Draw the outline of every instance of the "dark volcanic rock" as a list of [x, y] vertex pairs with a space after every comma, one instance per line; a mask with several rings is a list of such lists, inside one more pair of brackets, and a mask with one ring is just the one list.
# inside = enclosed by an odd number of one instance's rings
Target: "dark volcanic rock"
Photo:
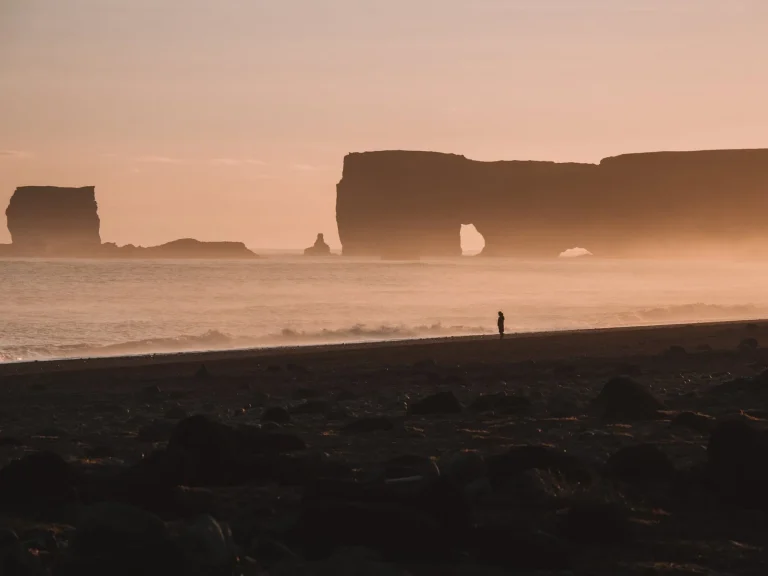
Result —
[[422, 456], [411, 454], [404, 454], [387, 460], [381, 464], [382, 478], [391, 480], [420, 477], [427, 479], [434, 479], [440, 477], [440, 471], [437, 465], [432, 459]]
[[413, 403], [408, 406], [408, 413], [411, 415], [429, 415], [452, 414], [457, 414], [463, 412], [463, 407], [459, 401], [451, 391], [446, 392], [440, 392]]
[[173, 542], [178, 548], [183, 558], [183, 573], [198, 576], [218, 575], [227, 576], [232, 575], [235, 568], [237, 555], [229, 526], [220, 522], [208, 515], [200, 515], [192, 520], [182, 523], [178, 522], [171, 526]]
[[179, 406], [175, 406], [168, 409], [164, 414], [165, 418], [173, 420], [179, 420], [187, 417], [188, 415], [184, 409]]
[[332, 253], [329, 245], [325, 243], [323, 234], [319, 233], [313, 246], [309, 247], [304, 250], [304, 255], [309, 256], [328, 256]]
[[754, 338], [746, 338], [741, 341], [738, 346], [738, 349], [743, 352], [756, 351], [759, 347], [759, 342]]
[[271, 422], [279, 424], [285, 424], [290, 422], [291, 418], [289, 412], [285, 408], [279, 407], [270, 407], [264, 411], [261, 417], [261, 422]]
[[494, 411], [504, 413], [512, 413], [526, 410], [531, 407], [531, 400], [523, 396], [509, 395], [505, 392], [480, 395], [471, 403], [468, 409], [475, 412], [489, 412]]
[[166, 526], [159, 518], [147, 512], [128, 505], [116, 503], [100, 503], [87, 508], [81, 515], [71, 548], [71, 558], [57, 574], [75, 575], [108, 574], [131, 576], [142, 574], [162, 576], [183, 574], [182, 556], [174, 544]]
[[606, 468], [609, 475], [615, 478], [628, 483], [642, 483], [660, 481], [670, 481], [675, 473], [675, 469], [668, 456], [653, 444], [642, 444], [621, 449], [609, 457]]
[[6, 515], [28, 518], [49, 518], [62, 507], [78, 500], [75, 475], [71, 466], [55, 453], [45, 451], [32, 453], [11, 462], [0, 470], [0, 509]]
[[389, 418], [381, 416], [382, 417], [371, 417], [361, 418], [348, 423], [342, 429], [343, 432], [350, 434], [361, 434], [382, 431], [389, 431], [394, 429], [394, 424]]
[[453, 548], [468, 536], [471, 524], [470, 508], [461, 490], [449, 482], [439, 479], [429, 483], [419, 479], [413, 481], [402, 481], [394, 483], [359, 484], [354, 482], [329, 482], [321, 483], [307, 489], [302, 500], [301, 517], [294, 535], [307, 558], [326, 558], [339, 546], [364, 546], [380, 552], [386, 559], [394, 561], [448, 561]]
[[664, 355], [668, 358], [673, 359], [679, 359], [688, 357], [688, 353], [683, 346], [673, 345], [666, 350]]
[[654, 396], [647, 387], [627, 377], [615, 377], [608, 381], [598, 396], [593, 400], [593, 406], [605, 420], [614, 421], [652, 420], [659, 418], [658, 411], [665, 408], [664, 404]]
[[466, 486], [474, 481], [485, 477], [487, 473], [487, 468], [484, 457], [479, 452], [472, 450], [463, 450], [442, 455], [438, 462], [438, 466], [441, 475], [450, 479], [460, 486]]
[[573, 505], [569, 508], [564, 520], [563, 534], [569, 541], [581, 545], [618, 545], [625, 544], [630, 538], [629, 512], [626, 508], [616, 502], [581, 502]]
[[331, 405], [328, 401], [320, 399], [308, 400], [292, 407], [291, 406], [290, 413], [297, 415], [314, 415], [325, 414], [331, 410]]
[[307, 445], [294, 435], [266, 432], [252, 426], [230, 427], [197, 414], [181, 421], [175, 427], [168, 443], [167, 458], [172, 471], [182, 474], [182, 482], [189, 486], [224, 485], [255, 479], [263, 479], [269, 475], [270, 459], [281, 453], [303, 450]]
[[[393, 254], [400, 257], [461, 256], [460, 225], [472, 222], [485, 240], [484, 256], [554, 257], [569, 246], [583, 246], [599, 257], [658, 255], [659, 241], [668, 246], [667, 255], [684, 254], [697, 239], [698, 230], [706, 230], [712, 245], [735, 254], [745, 253], [744, 238], [767, 239], [760, 213], [764, 213], [763, 191], [768, 188], [768, 150], [722, 150], [631, 154], [603, 159], [599, 164], [536, 162], [477, 162], [459, 155], [416, 151], [383, 151], [348, 154], [344, 159], [342, 179], [337, 185], [336, 218], [344, 255], [386, 257]], [[724, 208], [721, 201], [723, 190], [733, 191], [733, 202]], [[685, 214], [688, 224], [681, 224], [679, 214]]]
[[741, 419], [723, 421], [714, 428], [707, 445], [708, 471], [715, 485], [726, 500], [749, 508], [768, 509], [768, 493], [765, 488], [768, 483], [768, 444], [765, 433], [758, 430], [750, 423]]
[[682, 412], [674, 417], [671, 422], [671, 426], [682, 427], [696, 431], [703, 434], [708, 434], [714, 426], [716, 421], [713, 417], [701, 413], [686, 411], [687, 412]]
[[568, 481], [573, 483], [590, 484], [593, 478], [593, 473], [588, 466], [575, 457], [553, 448], [541, 446], [518, 446], [510, 449], [505, 453], [490, 456], [486, 458], [488, 476], [492, 484], [499, 485], [507, 478], [513, 477], [531, 469], [546, 470], [558, 474]]
[[475, 563], [482, 566], [491, 566], [505, 569], [505, 573], [512, 573], [565, 570], [571, 567], [570, 553], [565, 543], [550, 535], [540, 532], [526, 531], [515, 525], [489, 525], [475, 527], [468, 539], [467, 547]]

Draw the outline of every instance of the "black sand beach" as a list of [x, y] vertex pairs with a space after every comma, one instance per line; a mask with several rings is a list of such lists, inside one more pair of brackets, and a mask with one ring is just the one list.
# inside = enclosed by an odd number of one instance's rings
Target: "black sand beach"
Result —
[[768, 495], [768, 392], [768, 321], [740, 322], [551, 333], [447, 339], [24, 363], [0, 365], [0, 552], [0, 574], [724, 574], [765, 574]]

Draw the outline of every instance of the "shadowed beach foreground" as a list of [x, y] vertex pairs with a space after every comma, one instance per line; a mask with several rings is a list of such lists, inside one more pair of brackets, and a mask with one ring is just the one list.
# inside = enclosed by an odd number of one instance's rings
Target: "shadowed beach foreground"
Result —
[[768, 527], [768, 348], [768, 321], [508, 336], [504, 341], [491, 337], [0, 365], [0, 574], [172, 574], [215, 575], [246, 574], [593, 574], [765, 574]]

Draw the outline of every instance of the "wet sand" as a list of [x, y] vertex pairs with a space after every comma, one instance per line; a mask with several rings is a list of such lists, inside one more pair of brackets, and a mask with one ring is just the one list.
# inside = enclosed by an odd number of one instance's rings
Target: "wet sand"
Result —
[[[414, 574], [578, 573], [585, 574], [760, 574], [766, 569], [767, 506], [731, 476], [724, 480], [706, 447], [717, 424], [737, 421], [760, 433], [768, 413], [761, 377], [768, 364], [768, 321], [703, 324], [495, 336], [41, 362], [0, 365], [0, 466], [38, 450], [60, 455], [73, 472], [77, 495], [45, 506], [19, 505], [1, 523], [15, 530], [24, 551], [35, 549], [40, 569], [63, 575], [89, 554], [59, 545], [53, 550], [28, 546], [30, 530], [55, 530], [55, 539], [70, 543], [81, 529], [83, 510], [97, 501], [122, 499], [108, 489], [155, 452], [176, 465], [182, 457], [184, 472], [154, 477], [127, 500], [162, 517], [172, 533], [193, 516], [187, 504], [160, 510], [147, 484], [186, 484], [206, 494], [202, 511], [231, 528], [238, 561], [234, 573], [259, 574], [353, 573]], [[277, 450], [268, 461], [229, 436], [213, 452], [238, 452], [225, 462], [215, 460], [223, 475], [207, 474], [208, 455], [177, 430], [190, 415], [206, 415], [207, 421], [192, 420], [206, 438], [221, 435], [205, 422], [220, 422], [228, 431], [244, 429], [255, 446], [274, 433], [298, 439], [302, 445]], [[452, 525], [433, 509], [424, 510], [398, 492], [404, 484], [424, 502], [440, 492], [440, 509], [467, 509], [470, 520]], [[416, 525], [424, 518], [425, 544], [418, 553], [393, 537], [398, 525]], [[358, 530], [318, 529], [323, 546], [308, 543], [320, 508], [329, 524], [351, 522]], [[632, 380], [643, 392], [620, 390], [610, 399], [600, 392], [615, 377]], [[374, 505], [381, 498], [402, 508], [399, 520], [384, 516]], [[361, 496], [346, 484], [352, 480], [372, 487], [377, 496]], [[461, 497], [447, 497], [434, 484], [438, 473]], [[314, 486], [322, 480], [341, 484], [332, 498]], [[649, 443], [656, 452], [627, 453], [625, 460], [616, 453]], [[0, 474], [0, 489], [26, 490]], [[519, 452], [520, 445], [542, 449], [534, 457]], [[646, 393], [659, 405], [643, 408]], [[434, 394], [438, 399], [424, 406], [418, 402]], [[745, 504], [728, 491], [750, 496]], [[173, 558], [183, 563], [184, 550]], [[563, 453], [574, 461], [563, 465]], [[47, 484], [35, 490], [56, 490]]]

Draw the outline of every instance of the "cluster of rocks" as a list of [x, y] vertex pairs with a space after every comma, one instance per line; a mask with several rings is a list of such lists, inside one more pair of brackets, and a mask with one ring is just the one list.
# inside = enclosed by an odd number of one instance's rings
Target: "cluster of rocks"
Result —
[[[314, 451], [300, 435], [283, 429], [295, 418], [325, 418], [335, 407], [325, 399], [309, 397], [289, 407], [269, 405], [261, 413], [261, 424], [230, 425], [201, 414], [167, 413], [170, 425], [155, 429], [153, 449], [130, 467], [105, 460], [67, 461], [51, 451], [31, 452], [0, 469], [0, 510], [16, 524], [0, 532], [0, 574], [63, 575], [104, 574], [204, 575], [337, 573], [418, 574], [418, 566], [461, 567], [480, 573], [576, 570], [586, 549], [627, 547], [641, 541], [648, 522], [643, 510], [663, 510], [655, 520], [676, 531], [707, 503], [709, 513], [722, 508], [768, 512], [768, 436], [749, 418], [717, 419], [695, 412], [672, 412], [647, 387], [625, 376], [610, 379], [586, 408], [597, 421], [620, 425], [668, 420], [670, 429], [691, 429], [708, 436], [706, 458], [686, 466], [676, 466], [662, 443], [635, 443], [592, 461], [547, 444], [512, 445], [502, 450], [451, 449], [433, 457], [405, 453], [361, 465]], [[422, 422], [459, 415], [490, 413], [489, 418], [524, 413], [532, 406], [529, 398], [504, 392], [481, 394], [464, 403], [449, 389], [408, 402], [404, 418]], [[394, 416], [382, 414], [340, 419], [336, 431], [340, 439], [378, 434], [383, 441], [403, 426]], [[235, 506], [226, 506], [222, 495], [236, 493]], [[761, 374], [748, 384], [758, 387], [765, 377]], [[747, 385], [740, 381], [728, 384], [734, 388]]]

